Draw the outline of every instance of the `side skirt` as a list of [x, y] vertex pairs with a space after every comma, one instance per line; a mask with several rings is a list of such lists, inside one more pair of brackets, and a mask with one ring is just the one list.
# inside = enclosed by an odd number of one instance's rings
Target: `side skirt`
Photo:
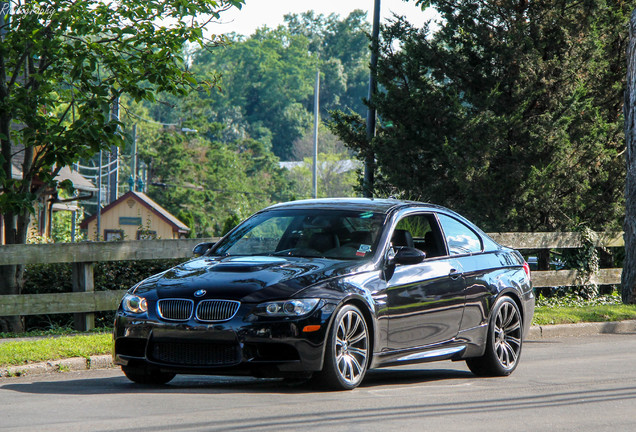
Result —
[[372, 368], [402, 365], [414, 363], [429, 362], [441, 360], [449, 360], [462, 358], [462, 354], [466, 349], [466, 345], [454, 340], [445, 343], [433, 346], [421, 347], [406, 350], [392, 351], [375, 354], [373, 359]]
[[375, 368], [402, 365], [414, 363], [430, 362], [442, 360], [451, 360], [456, 361], [471, 357], [478, 357], [484, 354], [485, 349], [488, 325], [484, 324], [473, 328], [460, 331], [456, 337], [451, 340], [437, 344], [403, 350], [374, 353], [371, 368]]

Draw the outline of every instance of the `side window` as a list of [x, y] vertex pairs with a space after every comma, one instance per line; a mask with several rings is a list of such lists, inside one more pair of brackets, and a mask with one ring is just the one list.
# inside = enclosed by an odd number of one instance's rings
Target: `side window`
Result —
[[478, 235], [468, 227], [457, 220], [447, 216], [439, 214], [439, 217], [449, 249], [450, 255], [455, 255], [482, 252], [482, 244]]
[[405, 246], [414, 247], [421, 250], [426, 253], [427, 258], [442, 256], [446, 254], [441, 235], [437, 222], [432, 214], [417, 214], [410, 215], [399, 220], [392, 236], [392, 246], [395, 247]]

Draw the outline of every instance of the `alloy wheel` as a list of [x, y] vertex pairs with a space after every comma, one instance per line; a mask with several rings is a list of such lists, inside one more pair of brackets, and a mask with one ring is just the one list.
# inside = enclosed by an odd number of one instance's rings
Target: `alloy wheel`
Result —
[[499, 361], [504, 368], [509, 369], [514, 368], [517, 362], [521, 348], [521, 321], [518, 310], [510, 301], [502, 304], [497, 313], [495, 321], [494, 334], [494, 338], [495, 352]]
[[335, 337], [335, 361], [339, 375], [346, 382], [350, 385], [357, 385], [362, 378], [366, 370], [368, 355], [368, 332], [364, 319], [356, 309], [349, 309], [340, 319]]

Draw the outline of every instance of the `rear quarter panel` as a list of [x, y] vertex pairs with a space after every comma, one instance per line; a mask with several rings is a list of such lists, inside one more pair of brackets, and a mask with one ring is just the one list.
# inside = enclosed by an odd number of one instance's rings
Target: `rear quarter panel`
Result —
[[533, 299], [531, 283], [523, 268], [523, 258], [513, 250], [503, 249], [495, 251], [482, 253], [460, 258], [466, 286], [465, 295], [465, 308], [461, 324], [460, 331], [469, 329], [487, 324], [491, 308], [497, 297], [504, 294], [509, 295], [517, 302], [523, 315], [524, 323], [529, 323], [532, 318], [532, 312], [534, 305], [534, 300], [531, 308], [525, 307], [529, 297]]

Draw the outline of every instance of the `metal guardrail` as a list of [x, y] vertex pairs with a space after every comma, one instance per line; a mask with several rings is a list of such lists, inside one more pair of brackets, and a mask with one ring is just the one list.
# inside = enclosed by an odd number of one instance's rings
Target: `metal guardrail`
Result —
[[[94, 322], [93, 312], [112, 310], [116, 309], [124, 291], [94, 291], [93, 266], [94, 262], [186, 258], [192, 256], [192, 249], [198, 243], [208, 241], [217, 242], [217, 238], [200, 239], [126, 241], [116, 242], [93, 242], [62, 244], [22, 245], [10, 245], [0, 246], [0, 265], [55, 263], [73, 263], [73, 292], [58, 294], [9, 295], [0, 296], [0, 316], [70, 313], [76, 313], [76, 328], [83, 329], [93, 328]], [[522, 250], [561, 249], [582, 247], [584, 243], [581, 233], [570, 232], [558, 233], [489, 233], [491, 237], [502, 245]], [[575, 270], [532, 271], [533, 285], [538, 288], [545, 287], [578, 285], [584, 276]], [[592, 238], [595, 245], [599, 247], [624, 247], [623, 233], [593, 233]], [[622, 269], [601, 269], [591, 278], [590, 282], [602, 285], [620, 284]]]

